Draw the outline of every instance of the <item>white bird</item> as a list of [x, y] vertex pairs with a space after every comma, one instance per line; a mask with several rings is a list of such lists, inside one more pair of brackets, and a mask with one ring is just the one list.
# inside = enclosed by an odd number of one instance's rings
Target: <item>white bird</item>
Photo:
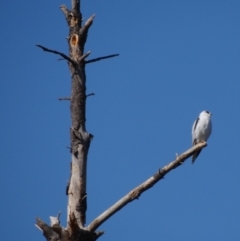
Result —
[[[193, 124], [192, 129], [192, 144], [193, 146], [200, 142], [207, 141], [210, 135], [211, 135], [212, 129], [211, 115], [213, 115], [208, 111], [202, 111], [199, 116], [195, 121]], [[192, 157], [192, 163], [194, 163], [194, 162], [200, 153], [202, 151], [200, 150], [196, 152], [195, 152]]]

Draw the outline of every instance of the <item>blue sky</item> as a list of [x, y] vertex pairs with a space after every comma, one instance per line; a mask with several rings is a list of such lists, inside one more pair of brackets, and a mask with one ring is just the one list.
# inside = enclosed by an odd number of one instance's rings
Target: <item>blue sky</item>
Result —
[[[240, 190], [239, 160], [240, 134], [240, 94], [240, 2], [232, 0], [226, 1], [219, 0], [205, 1], [184, 0], [152, 1], [117, 1], [103, 0], [101, 1], [82, 1], [82, 12], [85, 19], [94, 13], [96, 17], [89, 33], [86, 51], [92, 50], [89, 59], [109, 54], [120, 53], [119, 57], [87, 65], [87, 92], [97, 94], [87, 100], [87, 130], [94, 135], [88, 159], [88, 201], [87, 224], [133, 188], [141, 183], [163, 166], [175, 158], [175, 153], [181, 153], [191, 147], [191, 125], [202, 110], [212, 111], [213, 131], [207, 146], [192, 166], [190, 160], [179, 168], [168, 174], [166, 178], [141, 196], [139, 200], [131, 203], [98, 228], [107, 233], [98, 240], [162, 240], [171, 241], [182, 240], [189, 241], [216, 240], [220, 241], [240, 239]], [[69, 174], [70, 155], [68, 150], [70, 121], [69, 103], [57, 101], [58, 97], [70, 95], [70, 76], [66, 62], [57, 60], [58, 56], [46, 53], [34, 46], [38, 44], [67, 53], [68, 49], [66, 39], [68, 29], [59, 7], [63, 3], [70, 7], [70, 1], [26, 1], [9, 1], [2, 3], [0, 24], [2, 36], [1, 52], [0, 113], [1, 119], [0, 132], [1, 149], [0, 156], [1, 166], [0, 170], [1, 192], [0, 210], [2, 215], [1, 235], [4, 240], [16, 240], [16, 234], [19, 240], [44, 240], [42, 234], [34, 226], [36, 216], [49, 223], [49, 215], [54, 216], [62, 209], [61, 223], [66, 226], [66, 211], [67, 199], [65, 189]]]

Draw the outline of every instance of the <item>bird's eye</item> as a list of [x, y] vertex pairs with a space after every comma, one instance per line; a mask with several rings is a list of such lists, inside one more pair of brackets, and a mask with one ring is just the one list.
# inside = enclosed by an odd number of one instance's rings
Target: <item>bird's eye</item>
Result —
[[208, 111], [204, 111], [209, 114], [211, 113]]

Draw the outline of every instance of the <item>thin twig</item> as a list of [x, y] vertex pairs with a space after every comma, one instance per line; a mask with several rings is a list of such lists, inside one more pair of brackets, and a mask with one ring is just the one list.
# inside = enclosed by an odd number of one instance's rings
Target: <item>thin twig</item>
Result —
[[89, 93], [91, 94], [87, 94], [86, 97], [92, 96], [96, 94], [94, 93]]
[[115, 54], [111, 55], [105, 56], [100, 57], [85, 61], [86, 64], [92, 63], [93, 62], [100, 61], [100, 60], [114, 57], [119, 56], [119, 54]]
[[63, 98], [59, 98], [57, 99], [61, 101], [64, 100], [71, 100], [71, 97], [61, 97]]
[[82, 62], [80, 61], [84, 60], [90, 55], [91, 51], [88, 51], [88, 52], [84, 54], [79, 58], [79, 62]]
[[197, 151], [207, 146], [207, 142], [201, 142], [180, 155], [173, 161], [168, 164], [162, 168], [156, 173], [151, 177], [144, 182], [142, 184], [135, 188], [109, 208], [96, 218], [88, 225], [87, 230], [91, 231], [91, 232], [95, 231], [98, 227], [108, 219], [114, 214], [125, 206], [132, 201], [139, 198], [142, 193], [150, 188], [159, 181], [169, 172], [182, 164], [185, 160], [191, 156]]
[[66, 55], [60, 52], [53, 50], [47, 48], [41, 45], [37, 44], [36, 46], [40, 48], [44, 51], [53, 53], [59, 55], [70, 62], [74, 65], [76, 64], [75, 61], [70, 58]]

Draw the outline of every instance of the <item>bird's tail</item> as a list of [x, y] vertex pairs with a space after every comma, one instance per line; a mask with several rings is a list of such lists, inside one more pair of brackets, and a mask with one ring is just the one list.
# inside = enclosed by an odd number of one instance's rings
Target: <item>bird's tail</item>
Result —
[[199, 154], [200, 154], [201, 150], [200, 150], [196, 152], [195, 152], [192, 157], [192, 165], [194, 163]]

